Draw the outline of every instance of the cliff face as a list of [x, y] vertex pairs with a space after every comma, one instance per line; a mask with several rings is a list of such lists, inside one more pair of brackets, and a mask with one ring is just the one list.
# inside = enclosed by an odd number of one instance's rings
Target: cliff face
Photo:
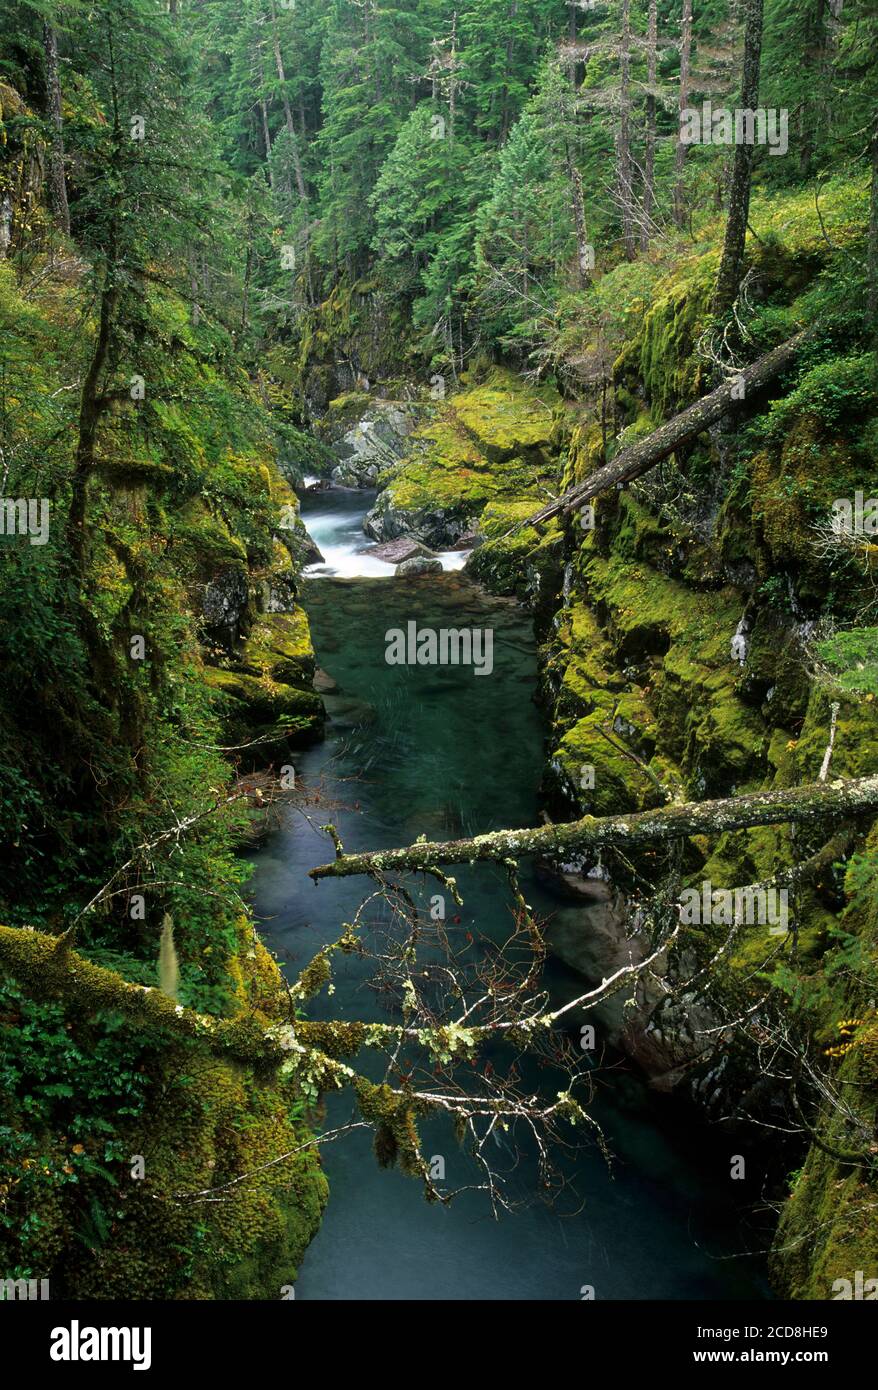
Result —
[[[673, 267], [612, 273], [617, 327], [612, 424], [596, 399], [566, 403], [501, 371], [471, 372], [414, 432], [404, 458], [385, 472], [368, 528], [377, 536], [410, 534], [437, 546], [478, 531], [468, 572], [500, 592], [517, 594], [532, 606], [543, 645], [543, 688], [550, 729], [546, 792], [559, 815], [646, 809], [674, 799], [710, 798], [816, 780], [831, 742], [831, 776], [873, 773], [878, 749], [875, 628], [868, 626], [875, 546], [844, 554], [826, 538], [835, 502], [877, 482], [872, 462], [878, 416], [875, 356], [854, 352], [823, 326], [822, 276], [829, 254], [819, 225], [796, 194], [757, 210], [768, 237], [752, 249], [763, 352], [804, 324], [820, 325], [798, 370], [635, 485], [599, 499], [585, 531], [580, 516], [536, 530], [520, 526], [546, 497], [586, 477], [605, 455], [644, 435], [710, 388], [716, 368], [701, 352], [717, 255], [710, 244]], [[778, 872], [808, 862], [790, 894], [790, 931], [779, 938], [768, 921], [741, 926], [701, 985], [657, 1009], [665, 988], [641, 983], [633, 1008], [607, 1007], [603, 1020], [611, 1035], [663, 1090], [683, 1085], [710, 1112], [775, 1123], [784, 1114], [799, 1136], [785, 1152], [790, 1167], [805, 1153], [804, 1167], [786, 1183], [775, 1175], [782, 1212], [772, 1269], [777, 1288], [791, 1297], [833, 1298], [832, 1280], [875, 1268], [876, 1195], [874, 1181], [876, 943], [873, 899], [878, 845], [851, 827], [829, 826], [804, 835], [779, 826], [686, 843], [675, 857], [564, 865], [564, 887], [588, 906], [560, 911], [551, 947], [591, 979], [602, 979], [639, 949], [627, 933], [625, 907], [651, 883], [724, 889], [780, 882]], [[724, 947], [728, 925], [690, 924], [676, 957], [660, 973], [671, 988], [700, 970]], [[779, 1030], [808, 1060], [787, 1068], [787, 1082], [766, 1082], [766, 1041]], [[864, 211], [842, 190], [829, 208], [839, 244], [855, 241]], [[802, 1065], [824, 1079], [816, 1091], [793, 1079]], [[645, 273], [652, 277], [649, 299], [641, 298]]]

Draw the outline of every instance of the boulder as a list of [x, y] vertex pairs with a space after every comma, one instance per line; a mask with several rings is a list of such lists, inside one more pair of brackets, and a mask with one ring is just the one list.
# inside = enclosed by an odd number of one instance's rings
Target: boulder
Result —
[[410, 537], [403, 536], [390, 541], [381, 543], [367, 548], [365, 553], [375, 557], [390, 564], [398, 565], [413, 558], [426, 556], [430, 554], [421, 543]]
[[337, 462], [331, 473], [331, 481], [336, 487], [373, 488], [377, 486], [381, 471], [398, 462], [406, 450], [408, 437], [416, 423], [416, 414], [399, 403], [373, 399], [361, 392], [355, 392], [331, 402], [323, 429]]
[[443, 568], [441, 561], [437, 558], [432, 558], [425, 556], [416, 556], [397, 565], [395, 572], [396, 577], [408, 577], [421, 574], [442, 572]]

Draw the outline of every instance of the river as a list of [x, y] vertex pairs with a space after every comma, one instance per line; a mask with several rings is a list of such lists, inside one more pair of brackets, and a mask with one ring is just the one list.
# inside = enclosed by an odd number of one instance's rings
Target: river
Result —
[[[529, 616], [511, 602], [492, 598], [455, 572], [403, 580], [363, 552], [369, 544], [360, 526], [370, 495], [334, 491], [307, 495], [302, 515], [326, 562], [311, 569], [301, 588], [320, 665], [339, 685], [327, 698], [329, 717], [325, 742], [296, 754], [297, 780], [338, 805], [331, 811], [289, 811], [263, 847], [253, 853], [252, 899], [263, 936], [292, 977], [352, 917], [369, 886], [359, 879], [309, 881], [306, 871], [334, 854], [318, 825], [332, 819], [347, 850], [377, 848], [536, 823], [543, 748], [541, 720], [535, 704], [537, 654]], [[736, 1144], [700, 1122], [683, 1102], [654, 1096], [623, 1064], [603, 1074], [593, 1108], [614, 1156], [611, 1170], [596, 1147], [584, 1148], [561, 1166], [571, 1184], [554, 1207], [538, 1200], [535, 1157], [525, 1150], [509, 1189], [521, 1205], [495, 1222], [484, 1193], [467, 1192], [448, 1206], [426, 1203], [420, 1183], [376, 1166], [369, 1134], [360, 1130], [320, 1149], [332, 1192], [322, 1228], [309, 1249], [296, 1284], [297, 1299], [579, 1300], [590, 1287], [596, 1299], [739, 1299], [768, 1297], [761, 1262], [739, 1254], [754, 1239], [728, 1173]], [[420, 626], [493, 629], [493, 673], [480, 679], [471, 667], [387, 665], [385, 632], [415, 619]], [[451, 930], [502, 941], [508, 934], [511, 901], [505, 877], [492, 865], [457, 871], [465, 904]], [[335, 956], [335, 995], [322, 994], [308, 1010], [313, 1018], [388, 1019], [361, 959]], [[422, 1125], [425, 1153], [445, 1159], [447, 1189], [480, 1180], [477, 1169], [442, 1118]], [[559, 962], [550, 960], [545, 977], [555, 999], [572, 998], [583, 982]], [[330, 1095], [323, 1124], [329, 1130], [353, 1117], [351, 1096]], [[535, 882], [522, 878], [528, 900], [547, 913], [559, 908]], [[533, 1087], [547, 1087], [550, 1078], [534, 1071]], [[421, 901], [438, 891], [432, 879]]]

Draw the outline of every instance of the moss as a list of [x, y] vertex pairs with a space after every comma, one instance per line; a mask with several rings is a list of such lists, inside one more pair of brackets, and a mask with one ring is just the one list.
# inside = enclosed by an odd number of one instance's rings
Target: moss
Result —
[[571, 430], [569, 444], [560, 481], [560, 487], [563, 491], [582, 481], [605, 462], [604, 456], [603, 433], [598, 423], [586, 421], [577, 423]]
[[207, 666], [204, 676], [208, 687], [215, 692], [228, 737], [240, 746], [257, 739], [262, 742], [264, 754], [274, 734], [277, 744], [304, 742], [320, 733], [325, 717], [323, 704], [317, 693], [278, 682], [268, 675], [258, 677], [245, 672]]
[[338, 438], [359, 421], [369, 410], [374, 402], [367, 392], [351, 391], [329, 401], [326, 415], [322, 422], [322, 432], [332, 438]]
[[723, 581], [718, 557], [714, 547], [701, 543], [684, 523], [670, 517], [659, 518], [628, 489], [599, 501], [596, 520], [600, 528], [612, 528], [612, 547], [614, 554], [645, 563], [662, 574], [680, 581], [689, 589], [723, 588]]
[[533, 389], [512, 373], [496, 370], [487, 383], [454, 394], [412, 434], [408, 455], [386, 476], [386, 492], [379, 498], [378, 511], [391, 509], [408, 517], [408, 529], [417, 533], [420, 514], [441, 513], [446, 523], [474, 523], [489, 504], [502, 505], [541, 500], [541, 487], [554, 482], [556, 468], [548, 449], [559, 428], [560, 399], [551, 388]]
[[175, 549], [175, 558], [183, 573], [203, 580], [232, 565], [246, 571], [247, 554], [245, 546], [239, 537], [235, 536], [223, 520], [212, 513], [203, 501], [194, 498], [182, 510], [173, 525], [172, 544]]
[[[780, 1293], [791, 1298], [831, 1299], [839, 1292], [832, 1287], [836, 1280], [854, 1281], [858, 1269], [866, 1279], [878, 1277], [878, 1181], [873, 1146], [859, 1166], [843, 1162], [813, 1145], [782, 1212], [771, 1261], [772, 1276]], [[867, 963], [860, 966], [862, 981], [858, 988], [854, 973], [846, 996], [836, 1004], [832, 1042], [845, 1038], [842, 1047], [824, 1047], [824, 1064], [834, 1068], [833, 1084], [859, 1115], [863, 1134], [873, 1134], [878, 1112], [878, 1021], [866, 978], [871, 968], [873, 983], [878, 959], [878, 894], [873, 890], [878, 869], [878, 827], [872, 829], [863, 855], [850, 864], [846, 885], [848, 900], [842, 922], [851, 939], [857, 942]], [[820, 1130], [822, 1141], [837, 1153], [846, 1154], [868, 1147], [861, 1137], [858, 1145], [836, 1110], [823, 1114]], [[858, 1021], [838, 1032], [839, 1020], [853, 1017]], [[839, 1061], [825, 1061], [836, 1053]]]
[[386, 1167], [397, 1166], [408, 1176], [425, 1177], [426, 1166], [422, 1159], [413, 1103], [403, 1094], [399, 1094], [386, 1084], [376, 1085], [359, 1076], [353, 1084], [362, 1118], [375, 1127], [374, 1149], [379, 1165]]
[[[147, 1156], [144, 1179], [123, 1181], [111, 1241], [96, 1254], [73, 1255], [66, 1274], [80, 1298], [128, 1297], [133, 1287], [141, 1298], [208, 1298], [261, 1299], [280, 1298], [282, 1286], [294, 1283], [306, 1247], [317, 1230], [328, 1193], [327, 1184], [312, 1151], [306, 1150], [279, 1164], [275, 1160], [307, 1142], [307, 1132], [291, 1111], [290, 1099], [245, 1071], [235, 1072], [219, 1060], [171, 1052], [156, 1080], [164, 1085], [163, 1105], [151, 1113], [146, 1127], [126, 1135], [129, 1152]], [[221, 1201], [204, 1204], [175, 1198], [174, 1194], [194, 1194], [212, 1187], [222, 1187]]]
[[487, 383], [454, 396], [450, 403], [459, 425], [470, 435], [486, 458], [493, 463], [499, 463], [535, 450], [544, 450], [553, 438], [560, 399], [552, 388], [533, 389], [528, 387], [515, 375], [498, 369], [492, 372]]
[[295, 987], [295, 993], [298, 999], [303, 1002], [317, 995], [331, 981], [331, 968], [328, 954], [324, 951], [319, 951], [300, 974]]
[[534, 511], [534, 501], [495, 501], [488, 502], [481, 516], [480, 529], [486, 540], [473, 554], [467, 564], [467, 572], [496, 593], [516, 595], [534, 608], [554, 603], [560, 577], [561, 557], [561, 534], [557, 523], [553, 522], [541, 533], [520, 524]]
[[690, 778], [698, 779], [699, 790], [719, 793], [748, 783], [759, 776], [767, 750], [767, 732], [762, 718], [739, 698], [736, 688], [739, 668], [731, 656], [731, 643], [744, 603], [731, 587], [713, 593], [698, 593], [645, 565], [632, 566], [624, 557], [603, 557], [590, 542], [583, 547], [579, 568], [583, 585], [604, 626], [618, 664], [636, 667], [665, 750]]
[[333, 1059], [348, 1059], [355, 1056], [365, 1044], [367, 1033], [366, 1025], [341, 1021], [323, 1022], [304, 1020], [297, 1023], [297, 1033], [305, 1044], [318, 1050]]
[[694, 352], [697, 340], [706, 323], [708, 306], [716, 269], [716, 256], [710, 253], [686, 261], [655, 287], [639, 334], [626, 345], [613, 370], [618, 381], [643, 388], [654, 413], [667, 417], [703, 393], [705, 365]]
[[304, 686], [312, 680], [317, 665], [307, 616], [303, 608], [297, 606], [292, 613], [267, 613], [262, 615], [246, 639], [237, 666], [245, 673], [288, 686]]
[[611, 730], [612, 724], [605, 711], [599, 710], [577, 721], [564, 735], [555, 753], [555, 757], [575, 790], [580, 807], [586, 814], [601, 815], [644, 809], [662, 803], [662, 799], [649, 775], [614, 742], [610, 741], [602, 730]]
[[759, 706], [764, 719], [773, 726], [780, 726], [785, 729], [799, 726], [805, 715], [810, 693], [809, 675], [804, 651], [797, 634], [787, 617], [770, 608], [759, 610], [749, 639], [746, 660], [739, 684], [740, 693], [748, 702]]
[[[82, 1040], [131, 1032], [150, 1080], [142, 1113], [123, 1107], [111, 1148], [98, 1139], [94, 1164], [79, 1182], [50, 1190], [34, 1218], [48, 1233], [53, 1286], [63, 1295], [101, 1299], [130, 1297], [133, 1289], [139, 1298], [279, 1298], [282, 1285], [293, 1283], [306, 1246], [317, 1230], [328, 1189], [302, 1116], [304, 1111], [295, 1085], [277, 1065], [266, 1071], [265, 1019], [254, 1005], [283, 997], [278, 967], [241, 921], [240, 1002], [244, 1012], [228, 1021], [206, 1020], [186, 1033], [189, 1016], [156, 990], [145, 991], [70, 952], [58, 952], [58, 942], [40, 933], [0, 928], [2, 966], [36, 998], [65, 1000], [67, 1027]], [[247, 1061], [248, 1038], [261, 1041], [257, 1061]], [[220, 1188], [219, 1201], [198, 1200], [210, 1188]], [[138, 1154], [144, 1161], [143, 1176], [132, 1176]]]

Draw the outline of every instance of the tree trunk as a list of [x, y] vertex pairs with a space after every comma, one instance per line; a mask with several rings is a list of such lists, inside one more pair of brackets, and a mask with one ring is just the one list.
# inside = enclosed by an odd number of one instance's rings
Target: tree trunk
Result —
[[78, 579], [82, 574], [85, 552], [85, 523], [88, 483], [93, 469], [97, 430], [105, 405], [99, 386], [101, 376], [108, 361], [119, 291], [115, 283], [115, 247], [112, 258], [101, 294], [98, 335], [81, 391], [78, 433], [72, 481], [71, 501], [67, 524], [67, 552], [73, 573]]
[[[713, 315], [724, 316], [731, 310], [737, 296], [742, 276], [749, 209], [752, 170], [755, 146], [741, 141], [735, 148], [723, 253], [712, 305]], [[743, 73], [742, 77], [741, 106], [743, 110], [755, 110], [758, 106], [763, 17], [763, 0], [746, 0]]]
[[802, 178], [807, 179], [811, 174], [826, 101], [827, 78], [828, 34], [826, 20], [827, 0], [810, 0], [804, 19], [805, 36], [804, 51], [804, 65], [808, 79], [803, 97], [799, 171]]
[[683, 183], [683, 176], [687, 147], [680, 137], [683, 127], [683, 112], [688, 107], [690, 74], [693, 8], [691, 0], [683, 0], [681, 31], [679, 105], [679, 123], [675, 151], [674, 220], [679, 229], [685, 227], [686, 217]]
[[522, 523], [521, 526], [536, 526], [563, 512], [582, 506], [615, 485], [631, 482], [715, 423], [744, 399], [748, 399], [791, 364], [805, 335], [801, 333], [748, 366], [735, 381], [725, 383], [674, 417], [644, 439], [620, 451], [615, 458]]
[[46, 21], [43, 26], [43, 31], [49, 110], [52, 126], [52, 138], [48, 159], [48, 183], [50, 206], [64, 234], [70, 234], [70, 222], [65, 175], [62, 104], [58, 65], [57, 37], [54, 28]]
[[277, 26], [276, 9], [272, 2], [271, 11], [273, 48], [277, 73], [280, 85], [281, 96], [298, 194], [301, 201], [306, 201], [307, 195], [300, 158], [298, 140], [295, 130], [292, 112], [287, 89], [285, 71]]
[[649, 0], [648, 33], [648, 91], [646, 101], [646, 126], [645, 137], [643, 218], [640, 237], [641, 251], [648, 251], [654, 204], [654, 182], [656, 127], [656, 101], [655, 90], [657, 78], [657, 0]]
[[96, 965], [66, 946], [63, 940], [40, 931], [0, 926], [0, 968], [9, 972], [38, 998], [71, 999], [76, 1008], [97, 1014], [105, 1010], [121, 1015], [136, 1026], [184, 1041], [198, 1041], [213, 1052], [241, 1060], [278, 1065], [291, 1057], [292, 1028], [281, 1020], [289, 1016], [289, 997], [276, 999], [277, 1021], [266, 1026], [244, 1016], [221, 1019], [179, 1006], [160, 990], [128, 982], [113, 971]]
[[265, 158], [270, 188], [273, 194], [275, 190], [275, 179], [272, 160], [272, 150], [270, 132], [268, 121], [267, 105], [264, 99], [259, 100]]
[[568, 147], [567, 154], [567, 169], [571, 190], [571, 203], [575, 228], [577, 247], [577, 286], [581, 287], [589, 282], [591, 266], [591, 250], [589, 245], [585, 215], [583, 186], [580, 172], [573, 162], [572, 156]]
[[246, 228], [247, 243], [246, 247], [242, 291], [242, 303], [240, 329], [242, 337], [246, 334], [249, 324], [249, 311], [250, 289], [252, 274], [253, 250], [253, 217], [252, 209], [248, 213]]
[[791, 789], [773, 790], [713, 801], [677, 804], [640, 813], [597, 818], [586, 816], [574, 822], [520, 830], [502, 830], [467, 839], [441, 843], [420, 842], [400, 849], [341, 856], [310, 871], [312, 879], [413, 870], [430, 871], [442, 865], [488, 861], [501, 862], [529, 854], [567, 855], [572, 852], [596, 852], [606, 847], [647, 848], [695, 835], [718, 835], [744, 828], [782, 823], [805, 824], [833, 818], [844, 819], [878, 812], [878, 775], [849, 781], [819, 782]]
[[617, 195], [620, 206], [623, 242], [626, 259], [630, 261], [634, 259], [635, 251], [631, 141], [630, 49], [631, 36], [630, 27], [630, 0], [621, 0], [622, 34], [620, 52], [620, 114], [617, 138]]
[[871, 168], [870, 214], [868, 236], [868, 319], [873, 339], [878, 347], [878, 119], [876, 121], [871, 140]]

